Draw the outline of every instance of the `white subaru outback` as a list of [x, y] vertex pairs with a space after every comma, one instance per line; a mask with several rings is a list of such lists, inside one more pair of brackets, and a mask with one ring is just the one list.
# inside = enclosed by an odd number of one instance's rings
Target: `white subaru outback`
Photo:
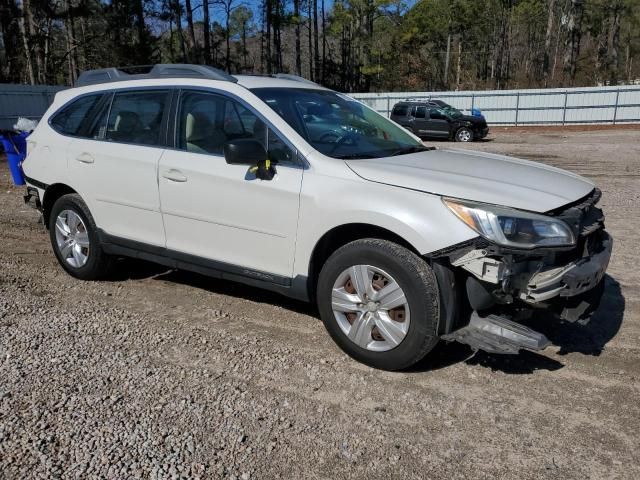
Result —
[[354, 99], [292, 75], [231, 76], [210, 67], [191, 65], [156, 65], [145, 73], [132, 74], [115, 68], [83, 72], [75, 88], [61, 91], [28, 141], [28, 155], [23, 165], [28, 185], [26, 200], [42, 211], [56, 257], [69, 275], [88, 280], [102, 277], [115, 256], [131, 256], [268, 289], [299, 299], [316, 302], [327, 331], [346, 353], [371, 366], [391, 370], [406, 368], [424, 357], [442, 339], [466, 343], [473, 348], [496, 353], [517, 353], [521, 348], [539, 350], [549, 343], [545, 336], [517, 322], [539, 307], [560, 319], [574, 321], [588, 317], [599, 303], [612, 246], [598, 202], [601, 192], [586, 178], [545, 165], [497, 155], [425, 147], [417, 137]]

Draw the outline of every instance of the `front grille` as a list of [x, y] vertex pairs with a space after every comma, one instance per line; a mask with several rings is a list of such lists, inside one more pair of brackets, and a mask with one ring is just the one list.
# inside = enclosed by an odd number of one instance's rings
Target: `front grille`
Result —
[[604, 228], [604, 215], [601, 209], [595, 206], [601, 197], [601, 191], [596, 188], [589, 194], [577, 201], [547, 213], [550, 215], [563, 220], [571, 227], [576, 238], [586, 237]]
[[576, 201], [548, 213], [548, 215], [561, 219], [567, 223], [571, 228], [576, 238], [576, 248], [570, 251], [557, 254], [556, 261], [562, 263], [573, 261], [583, 257], [592, 255], [597, 251], [602, 248], [602, 237], [601, 233], [604, 229], [604, 215], [601, 209], [596, 206], [601, 197], [601, 191], [596, 188], [586, 196]]

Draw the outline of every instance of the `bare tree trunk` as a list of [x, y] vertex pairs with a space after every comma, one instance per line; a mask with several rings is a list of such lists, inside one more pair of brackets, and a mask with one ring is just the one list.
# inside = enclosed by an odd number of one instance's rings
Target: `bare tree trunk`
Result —
[[71, 50], [70, 56], [73, 58], [74, 70], [73, 81], [75, 82], [80, 71], [81, 61], [79, 55], [78, 40], [78, 36], [76, 32], [76, 19], [73, 14], [73, 10], [71, 8], [69, 17], [70, 21], [71, 37], [73, 41], [73, 47]]
[[543, 72], [544, 84], [546, 88], [548, 84], [550, 63], [550, 53], [552, 38], [554, 21], [555, 7], [555, 0], [547, 0], [547, 7], [548, 12], [547, 25], [545, 36], [544, 50], [543, 57]]
[[318, 19], [318, 7], [317, 0], [313, 0], [313, 16], [314, 38], [314, 59], [315, 71], [314, 78], [319, 81], [320, 78], [320, 67], [319, 42]]
[[309, 79], [313, 81], [315, 77], [314, 78], [313, 57], [312, 29], [312, 0], [307, 0], [308, 18], [308, 47], [309, 53], [308, 57], [309, 65]]
[[326, 34], [325, 27], [326, 29], [325, 6], [325, 0], [322, 0], [321, 3], [322, 27], [322, 64], [321, 62], [322, 70], [321, 78], [323, 84], [325, 83], [326, 61], [326, 48], [327, 44], [326, 39]]
[[43, 75], [46, 83], [48, 83], [48, 68], [49, 62], [50, 40], [50, 35], [52, 23], [52, 19], [48, 17], [47, 21], [46, 32], [44, 43], [43, 62], [44, 66]]
[[581, 28], [584, 6], [584, 0], [571, 0], [571, 5], [568, 14], [566, 48], [564, 59], [564, 73], [569, 76], [572, 84], [575, 79], [577, 59], [579, 55], [582, 31]]
[[456, 77], [456, 91], [459, 90], [460, 85], [461, 69], [462, 46], [462, 37], [460, 37], [458, 43], [458, 54], [457, 58]]
[[242, 46], [242, 69], [245, 69], [247, 66], [247, 45], [246, 41], [247, 37], [247, 33], [246, 29], [247, 25], [245, 21], [242, 24], [241, 38]]
[[263, 74], [265, 71], [265, 42], [266, 22], [266, 0], [263, 3], [261, 11], [261, 25], [263, 28], [262, 33], [260, 36], [260, 70]]
[[617, 85], [619, 80], [619, 57], [618, 53], [620, 36], [620, 26], [622, 6], [620, 2], [615, 2], [612, 8], [612, 15], [610, 19], [611, 23], [610, 34], [608, 40], [608, 53], [609, 81], [610, 85]]
[[179, 0], [175, 0], [175, 6], [176, 26], [178, 37], [182, 58], [182, 62], [185, 63], [187, 62], [187, 57], [185, 44], [181, 20], [182, 22], [182, 7]]
[[35, 74], [36, 83], [44, 83], [42, 57], [42, 51], [40, 43], [37, 37], [36, 27], [34, 21], [34, 17], [31, 4], [31, 0], [23, 0], [23, 6], [25, 15], [26, 31], [29, 39], [29, 43], [33, 51], [33, 56], [35, 60], [36, 69]]
[[170, 62], [174, 64], [175, 58], [175, 57], [173, 45], [173, 15], [169, 15], [169, 48]]
[[194, 27], [193, 20], [193, 14], [191, 4], [191, 0], [185, 0], [186, 15], [187, 19], [188, 27], [188, 31], [191, 43], [191, 47], [192, 49], [190, 57], [192, 60], [196, 60], [198, 57], [197, 51], [198, 51], [197, 47]]
[[443, 83], [446, 89], [447, 87], [448, 89], [448, 75], [450, 60], [451, 38], [451, 33], [449, 32], [447, 36], [447, 41], [446, 52], [444, 72], [443, 79]]
[[27, 15], [26, 11], [28, 7], [25, 3], [22, 3], [22, 10], [20, 11], [20, 15], [18, 19], [18, 25], [20, 34], [22, 38], [24, 51], [25, 51], [25, 58], [30, 85], [35, 85], [35, 76], [33, 68], [31, 52], [30, 45], [30, 39], [27, 32], [25, 19]]
[[210, 23], [209, 10], [209, 0], [203, 0], [203, 19], [204, 51], [204, 55], [205, 63], [208, 64], [212, 62], [211, 43]]
[[282, 61], [282, 52], [281, 31], [282, 33], [281, 25], [281, 21], [284, 15], [283, 8], [283, 3], [279, 0], [275, 0], [275, 13], [273, 22], [274, 28], [274, 38], [275, 60], [276, 72], [283, 72]]
[[88, 43], [86, 33], [88, 29], [87, 20], [87, 16], [82, 16], [79, 20], [81, 37], [81, 41], [82, 49], [78, 48], [77, 51], [79, 52], [78, 63], [78, 67], [79, 71], [85, 71], [88, 67], [88, 62], [89, 62], [87, 53], [88, 47]]
[[295, 29], [295, 69], [296, 75], [301, 76], [302, 74], [301, 55], [301, 51], [300, 12], [300, 0], [293, 0], [294, 10], [294, 16], [296, 20]]
[[266, 63], [267, 73], [270, 74], [272, 73], [272, 59], [271, 38], [272, 16], [272, 11], [273, 7], [272, 4], [272, 0], [265, 0], [265, 10], [266, 26], [265, 30], [266, 36], [265, 42], [266, 50]]
[[625, 55], [625, 74], [626, 80], [628, 84], [631, 82], [631, 77], [630, 46], [630, 42], [628, 42], [625, 49], [626, 50]]
[[225, 21], [225, 68], [227, 73], [231, 73], [231, 66], [230, 43], [230, 37], [231, 35], [230, 28], [231, 0], [227, 0], [227, 5], [225, 13], [226, 16]]
[[[553, 63], [550, 74], [552, 82], [554, 80], [557, 67], [560, 46], [561, 42], [561, 38], [563, 30], [563, 26], [559, 23], [557, 30], [555, 44]], [[561, 13], [562, 16], [564, 16], [564, 9]]]

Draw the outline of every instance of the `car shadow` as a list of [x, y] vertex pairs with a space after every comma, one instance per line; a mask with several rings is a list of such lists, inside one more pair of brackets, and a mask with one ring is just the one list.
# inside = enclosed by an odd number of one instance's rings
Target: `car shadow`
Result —
[[[573, 353], [596, 356], [602, 353], [606, 345], [618, 332], [622, 324], [625, 308], [625, 301], [619, 282], [606, 274], [605, 279], [605, 289], [600, 306], [586, 325], [558, 320], [547, 314], [538, 314], [526, 322], [527, 326], [546, 335], [553, 345], [559, 347], [558, 355], [567, 355]], [[191, 272], [172, 269], [145, 261], [127, 258], [121, 260], [110, 280], [115, 281], [133, 280], [147, 278], [189, 286], [215, 293], [276, 306], [319, 319], [319, 314], [315, 305], [289, 298], [274, 292], [226, 280], [217, 279]], [[539, 370], [555, 371], [564, 367], [564, 363], [539, 353], [523, 350], [517, 355], [506, 355], [490, 354], [482, 351], [474, 352], [469, 346], [453, 342], [440, 342], [429, 355], [408, 370], [407, 373], [418, 373], [438, 370], [462, 362], [471, 365], [477, 365], [510, 374], [530, 374]]]
[[220, 294], [281, 307], [296, 312], [319, 318], [315, 305], [289, 298], [274, 292], [228, 280], [219, 279], [184, 270], [176, 270], [157, 264], [133, 258], [120, 258], [108, 280], [113, 281], [139, 280], [147, 278], [184, 285]]
[[[574, 353], [597, 356], [602, 353], [606, 345], [619, 331], [624, 317], [625, 301], [619, 282], [605, 274], [605, 290], [600, 305], [587, 324], [572, 323], [558, 320], [547, 314], [539, 313], [524, 324], [547, 336], [553, 345], [559, 347], [558, 354], [562, 356]], [[460, 362], [472, 365], [477, 365], [510, 374], [530, 374], [539, 370], [555, 371], [565, 367], [562, 362], [539, 353], [523, 350], [518, 355], [505, 355], [491, 354], [481, 351], [474, 353], [470, 347], [453, 342], [440, 344], [432, 353], [408, 371], [413, 372], [425, 372], [447, 367]]]
[[606, 345], [618, 332], [623, 322], [626, 302], [621, 290], [620, 283], [610, 276], [605, 274], [605, 290], [599, 307], [587, 324], [583, 325], [575, 323], [555, 321], [546, 317], [542, 318], [540, 322], [536, 324], [536, 329], [547, 336], [552, 343], [560, 347], [559, 355], [565, 355], [573, 353], [580, 353], [586, 355], [599, 356], [603, 351]]

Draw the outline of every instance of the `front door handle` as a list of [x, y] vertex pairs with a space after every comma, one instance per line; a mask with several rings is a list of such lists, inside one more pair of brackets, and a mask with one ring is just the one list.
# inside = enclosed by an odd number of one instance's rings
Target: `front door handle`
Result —
[[187, 177], [183, 175], [180, 171], [175, 169], [170, 169], [172, 170], [167, 171], [162, 174], [163, 178], [175, 182], [185, 182], [187, 181]]
[[94, 159], [91, 154], [84, 152], [86, 153], [82, 153], [76, 157], [76, 160], [82, 163], [90, 164], [94, 163]]

